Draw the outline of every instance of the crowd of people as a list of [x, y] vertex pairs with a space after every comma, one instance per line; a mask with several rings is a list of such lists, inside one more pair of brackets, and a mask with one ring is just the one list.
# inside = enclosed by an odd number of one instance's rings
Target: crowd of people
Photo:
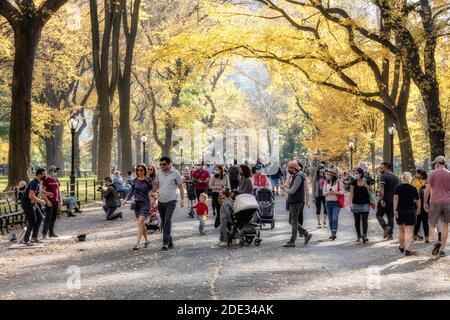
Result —
[[[172, 234], [172, 220], [177, 204], [183, 209], [186, 193], [190, 201], [189, 209], [199, 221], [199, 235], [204, 235], [206, 222], [212, 214], [214, 221], [214, 228], [218, 229], [219, 247], [230, 244], [228, 237], [234, 200], [241, 194], [255, 195], [259, 189], [266, 189], [286, 203], [292, 235], [283, 247], [295, 247], [298, 236], [302, 238], [306, 246], [314, 235], [304, 228], [304, 208], [314, 204], [318, 229], [329, 226], [331, 242], [338, 238], [340, 210], [348, 205], [354, 217], [356, 241], [364, 243], [368, 242], [369, 216], [371, 209], [376, 210], [376, 217], [382, 229], [383, 237], [388, 240], [393, 239], [395, 221], [398, 226], [399, 251], [408, 256], [413, 254], [412, 243], [418, 239], [430, 244], [430, 236], [434, 242], [431, 255], [444, 257], [450, 218], [450, 171], [446, 170], [447, 161], [441, 156], [433, 160], [434, 170], [428, 173], [424, 170], [417, 168], [414, 178], [410, 172], [403, 173], [400, 178], [392, 172], [392, 165], [384, 161], [379, 168], [379, 189], [375, 190], [375, 181], [363, 167], [357, 167], [347, 172], [341, 173], [337, 165], [327, 165], [324, 161], [312, 169], [305, 169], [302, 163], [295, 159], [281, 166], [277, 163], [263, 164], [259, 161], [253, 165], [235, 163], [231, 165], [197, 163], [193, 168], [184, 167], [181, 174], [174, 166], [170, 158], [165, 156], [159, 159], [159, 166], [139, 164], [124, 178], [117, 170], [112, 177], [104, 177], [104, 187], [99, 188], [104, 200], [104, 209], [107, 220], [123, 219], [123, 212], [119, 208], [129, 203], [135, 214], [137, 226], [136, 242], [133, 251], [149, 245], [147, 230], [160, 230], [162, 234], [162, 251], [174, 249]], [[35, 178], [27, 185], [21, 186], [23, 208], [28, 220], [28, 227], [23, 242], [28, 245], [39, 243], [38, 232], [42, 219], [41, 206], [45, 206], [46, 216], [42, 233], [43, 237], [55, 237], [55, 222], [59, 205], [64, 201], [57, 176], [59, 169], [53, 166], [48, 169], [37, 169]], [[211, 197], [211, 206], [207, 203]], [[419, 233], [422, 228], [423, 236]]]

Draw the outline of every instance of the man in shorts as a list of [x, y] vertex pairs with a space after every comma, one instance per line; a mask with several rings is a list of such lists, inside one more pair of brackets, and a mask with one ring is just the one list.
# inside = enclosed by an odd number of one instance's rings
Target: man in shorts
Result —
[[[431, 234], [435, 240], [434, 249], [433, 247], [432, 255], [436, 256], [445, 257], [445, 248], [448, 236], [448, 225], [450, 221], [450, 172], [446, 168], [446, 159], [442, 156], [438, 156], [432, 163], [436, 168], [429, 174], [424, 197], [424, 208], [429, 214], [429, 222]], [[440, 218], [442, 222], [442, 230], [441, 241], [439, 241], [438, 236], [437, 225]], [[428, 206], [428, 200], [431, 195], [430, 203]]]

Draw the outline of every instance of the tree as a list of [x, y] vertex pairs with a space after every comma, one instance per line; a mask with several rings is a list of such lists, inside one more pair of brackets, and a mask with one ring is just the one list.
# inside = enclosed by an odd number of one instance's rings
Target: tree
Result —
[[119, 67], [118, 88], [120, 111], [120, 118], [119, 135], [121, 154], [121, 170], [125, 172], [130, 170], [132, 166], [131, 130], [130, 119], [130, 103], [131, 77], [135, 44], [138, 27], [141, 0], [134, 0], [130, 6], [130, 24], [128, 17], [128, 10], [126, 0], [121, 0], [122, 20], [123, 32], [125, 39], [125, 55], [123, 61], [123, 70]]
[[8, 187], [15, 186], [21, 180], [28, 180], [28, 170], [30, 163], [31, 117], [32, 80], [37, 46], [41, 35], [42, 28], [59, 8], [65, 4], [67, 0], [47, 0], [43, 2], [37, 7], [33, 0], [28, 0], [16, 1], [15, 5], [7, 0], [0, 0], [0, 15], [4, 17], [12, 27], [14, 34], [14, 62], [13, 71], [11, 116], [10, 121], [8, 162], [9, 166], [8, 179]]
[[[97, 91], [99, 112], [99, 122], [97, 172], [97, 176], [99, 180], [110, 175], [111, 167], [111, 155], [113, 135], [113, 119], [110, 107], [113, 100], [118, 81], [119, 39], [121, 15], [120, 3], [109, 0], [104, 0], [104, 22], [102, 40], [100, 43], [100, 28], [98, 15], [97, 0], [90, 0], [91, 27], [92, 33], [92, 47], [94, 76]], [[110, 49], [112, 53], [110, 62]]]

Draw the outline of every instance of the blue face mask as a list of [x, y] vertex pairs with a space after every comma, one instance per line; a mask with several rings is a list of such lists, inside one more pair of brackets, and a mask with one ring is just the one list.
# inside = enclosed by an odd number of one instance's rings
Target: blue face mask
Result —
[[57, 177], [58, 176], [58, 172], [54, 172], [53, 171], [52, 176]]

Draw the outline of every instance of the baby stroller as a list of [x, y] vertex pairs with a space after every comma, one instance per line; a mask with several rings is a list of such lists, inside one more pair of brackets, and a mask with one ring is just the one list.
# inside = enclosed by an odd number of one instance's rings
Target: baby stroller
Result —
[[147, 232], [153, 231], [154, 234], [157, 231], [162, 231], [161, 227], [161, 223], [159, 215], [159, 213], [155, 214], [157, 215], [152, 215], [147, 218], [147, 221], [146, 226]]
[[228, 237], [228, 245], [230, 245], [237, 234], [239, 235], [240, 245], [251, 245], [253, 242], [257, 247], [261, 244], [260, 232], [256, 223], [254, 223], [254, 218], [258, 216], [259, 205], [254, 196], [247, 194], [241, 194], [236, 197], [234, 204], [233, 214], [231, 216], [232, 223], [231, 230]]
[[270, 223], [271, 229], [272, 231], [275, 227], [274, 208], [274, 197], [272, 191], [266, 188], [259, 188], [256, 192], [256, 199], [259, 205], [259, 215], [256, 220], [260, 227], [260, 230], [265, 225]]
[[195, 182], [190, 180], [191, 181], [186, 181], [186, 187], [188, 199], [188, 208], [189, 210], [188, 215], [190, 218], [194, 218], [195, 217], [195, 213], [192, 207], [194, 203], [195, 200], [197, 199], [195, 191]]

